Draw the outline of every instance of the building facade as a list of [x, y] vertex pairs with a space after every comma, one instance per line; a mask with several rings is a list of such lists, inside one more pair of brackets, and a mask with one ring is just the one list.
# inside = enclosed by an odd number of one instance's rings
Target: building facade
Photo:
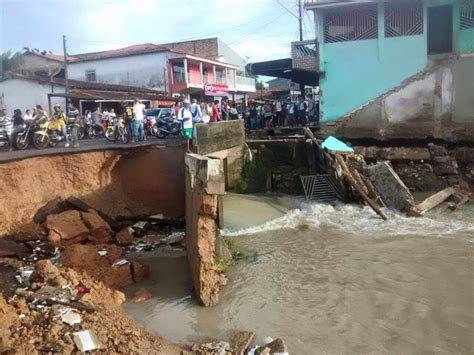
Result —
[[359, 1], [339, 1], [305, 0], [306, 8], [314, 11], [318, 47], [316, 55], [320, 74], [319, 82], [322, 92], [320, 103], [320, 117], [322, 122], [334, 121], [341, 118], [368, 117], [394, 125], [422, 120], [434, 129], [438, 120], [448, 120], [452, 123], [474, 121], [474, 2], [465, 0]]

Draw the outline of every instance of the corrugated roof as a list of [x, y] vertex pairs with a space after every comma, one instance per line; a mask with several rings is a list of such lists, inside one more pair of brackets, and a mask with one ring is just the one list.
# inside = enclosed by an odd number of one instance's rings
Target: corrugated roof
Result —
[[139, 44], [113, 50], [89, 53], [79, 54], [72, 56], [72, 62], [84, 61], [97, 60], [116, 57], [126, 56], [149, 53], [170, 51], [168, 48], [150, 43], [144, 44]]

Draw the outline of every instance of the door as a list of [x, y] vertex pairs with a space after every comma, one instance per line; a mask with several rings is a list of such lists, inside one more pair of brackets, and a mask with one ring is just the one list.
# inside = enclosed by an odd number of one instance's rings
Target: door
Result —
[[453, 10], [452, 5], [446, 5], [444, 6], [428, 7], [428, 54], [435, 54], [452, 52], [453, 32]]

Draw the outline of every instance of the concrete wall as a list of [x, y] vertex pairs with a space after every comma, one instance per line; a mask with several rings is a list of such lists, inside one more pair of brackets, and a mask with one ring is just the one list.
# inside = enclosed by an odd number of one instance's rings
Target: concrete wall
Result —
[[196, 124], [194, 127], [194, 133], [193, 146], [197, 154], [203, 154], [203, 155], [219, 151], [238, 146], [240, 146], [245, 143], [245, 129], [243, 120], [235, 120], [231, 121], [224, 121], [205, 124]]
[[101, 83], [125, 85], [139, 87], [145, 87], [153, 89], [167, 91], [169, 84], [165, 87], [165, 82], [168, 82], [168, 77], [167, 64], [168, 58], [175, 56], [167, 52], [160, 52], [156, 53], [152, 53], [105, 59], [92, 61], [72, 63], [68, 66], [68, 72], [71, 79], [81, 80], [86, 81], [86, 70], [96, 70], [96, 81]]
[[[3, 102], [9, 115], [13, 115], [13, 111], [18, 108], [24, 113], [26, 109], [32, 109], [35, 105], [40, 104], [44, 109], [48, 111], [48, 93], [53, 93], [52, 89], [57, 93], [64, 93], [64, 87], [56, 85], [51, 86], [50, 84], [41, 84], [36, 81], [21, 79], [8, 79], [0, 82], [0, 97], [3, 97]], [[51, 98], [52, 105], [59, 103], [64, 109], [65, 105], [65, 101], [63, 98], [55, 97]]]
[[206, 306], [218, 305], [220, 288], [226, 283], [225, 276], [218, 273], [215, 266], [215, 251], [217, 234], [218, 206], [219, 197], [225, 193], [223, 165], [221, 159], [212, 159], [195, 154], [186, 154], [185, 159], [186, 209], [186, 236], [187, 256], [195, 293], [199, 302]]
[[240, 75], [244, 75], [245, 73], [245, 65], [246, 63], [244, 59], [225, 43], [219, 39], [218, 40], [218, 50], [219, 56], [221, 56], [224, 62], [238, 66], [239, 66]]
[[330, 127], [324, 133], [356, 138], [374, 138], [378, 139], [405, 138], [421, 138], [432, 137], [454, 141], [474, 141], [474, 56], [462, 56], [458, 58], [446, 59], [436, 64], [424, 74], [411, 78], [406, 84], [395, 90], [378, 98], [350, 116], [348, 120], [340, 122], [332, 133]]

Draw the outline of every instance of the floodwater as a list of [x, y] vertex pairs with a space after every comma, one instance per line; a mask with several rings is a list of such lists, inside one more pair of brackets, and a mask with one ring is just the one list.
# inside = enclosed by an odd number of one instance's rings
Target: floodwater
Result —
[[225, 202], [226, 234], [235, 239], [235, 246], [247, 257], [228, 270], [229, 282], [221, 294], [221, 304], [212, 308], [199, 307], [192, 297], [185, 258], [154, 258], [142, 259], [152, 267], [152, 278], [127, 290], [129, 294], [140, 287], [146, 288], [155, 296], [146, 302], [125, 304], [128, 314], [148, 329], [172, 341], [193, 342], [225, 337], [234, 329], [249, 330], [257, 332], [257, 343], [267, 336], [284, 338], [292, 354], [472, 354], [474, 334], [474, 261], [473, 257], [474, 227], [474, 204], [466, 205], [456, 212], [447, 212], [443, 207], [422, 218], [409, 218], [388, 210], [390, 220], [384, 222], [368, 208], [354, 205], [324, 205], [287, 197], [251, 196], [228, 195]]

